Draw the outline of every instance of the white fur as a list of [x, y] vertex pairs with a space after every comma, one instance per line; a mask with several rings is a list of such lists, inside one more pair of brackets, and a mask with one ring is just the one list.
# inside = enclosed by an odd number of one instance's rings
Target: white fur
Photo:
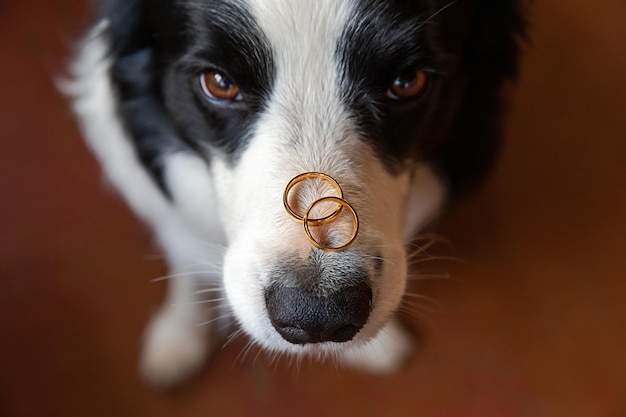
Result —
[[401, 366], [410, 353], [414, 345], [412, 339], [406, 332], [396, 319], [391, 319], [382, 329], [377, 337], [370, 341], [354, 348], [342, 351], [340, 355], [343, 364], [356, 368], [366, 370], [371, 373], [384, 374]]
[[[370, 147], [359, 136], [340, 102], [336, 89], [339, 68], [334, 59], [335, 44], [351, 12], [351, 2], [334, 0], [295, 2], [287, 0], [250, 0], [253, 15], [273, 47], [277, 71], [274, 87], [267, 109], [256, 126], [250, 145], [234, 168], [216, 156], [208, 167], [201, 158], [186, 154], [174, 154], [167, 157], [165, 166], [166, 182], [173, 195], [173, 203], [164, 198], [138, 160], [127, 134], [116, 114], [114, 93], [109, 76], [111, 61], [107, 56], [106, 22], [98, 26], [85, 42], [74, 67], [76, 80], [64, 88], [74, 99], [74, 107], [88, 143], [100, 162], [107, 176], [137, 214], [152, 227], [167, 256], [173, 275], [167, 301], [148, 329], [142, 367], [144, 374], [157, 385], [168, 385], [178, 382], [199, 367], [209, 350], [210, 327], [196, 325], [214, 318], [215, 313], [201, 308], [195, 302], [199, 283], [223, 284], [236, 320], [253, 339], [270, 351], [339, 356], [347, 364], [378, 371], [388, 371], [400, 363], [408, 351], [408, 339], [391, 318], [404, 292], [406, 277], [405, 245], [409, 237], [438, 211], [444, 194], [442, 186], [428, 167], [422, 166], [398, 176], [391, 176]], [[330, 342], [301, 346], [288, 343], [272, 327], [266, 311], [263, 290], [268, 281], [268, 269], [281, 253], [294, 253], [304, 257], [312, 249], [300, 225], [289, 218], [282, 206], [282, 194], [288, 181], [296, 175], [308, 171], [320, 171], [332, 176], [341, 184], [347, 201], [355, 208], [361, 221], [361, 232], [352, 247], [370, 255], [380, 252], [385, 260], [384, 275], [372, 281], [373, 310], [367, 323], [352, 341], [340, 344]]]
[[[116, 99], [109, 75], [112, 63], [108, 54], [108, 41], [105, 35], [108, 23], [104, 21], [95, 27], [85, 40], [73, 68], [74, 80], [60, 86], [72, 98], [84, 137], [99, 161], [108, 180], [114, 185], [137, 215], [152, 227], [159, 242], [166, 252], [170, 273], [177, 277], [170, 280], [168, 299], [148, 328], [141, 366], [143, 374], [157, 385], [171, 385], [193, 372], [203, 361], [208, 351], [210, 326], [197, 326], [210, 318], [210, 312], [196, 304], [197, 281], [220, 282], [219, 268], [224, 250], [218, 249], [225, 244], [209, 176], [203, 163], [189, 155], [171, 155], [166, 162], [166, 177], [176, 200], [189, 202], [181, 205], [168, 202], [141, 165], [122, 124], [118, 118], [115, 106]], [[206, 214], [200, 219], [203, 206]], [[215, 270], [211, 274], [205, 270]]]

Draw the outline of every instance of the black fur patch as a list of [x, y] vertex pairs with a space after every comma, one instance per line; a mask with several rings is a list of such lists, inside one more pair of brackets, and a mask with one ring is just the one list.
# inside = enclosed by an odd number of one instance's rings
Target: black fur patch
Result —
[[[345, 105], [363, 134], [373, 145], [391, 172], [396, 172], [414, 161], [430, 161], [448, 184], [450, 194], [453, 198], [480, 182], [492, 164], [500, 141], [501, 89], [502, 80], [515, 76], [518, 50], [517, 39], [524, 29], [519, 0], [439, 1], [381, 0], [361, 0], [337, 47], [338, 64], [344, 71], [341, 88]], [[430, 72], [430, 84], [424, 94], [413, 100], [398, 103], [385, 97], [385, 93], [397, 75], [417, 69]]]
[[[246, 9], [236, 3], [217, 0], [179, 3], [172, 1], [139, 1], [113, 0], [102, 4], [100, 18], [108, 19], [112, 53], [114, 61], [111, 77], [118, 90], [120, 113], [134, 143], [138, 157], [164, 192], [168, 192], [163, 176], [163, 156], [172, 152], [188, 151], [200, 154], [208, 161], [212, 153], [221, 153], [234, 162], [248, 142], [248, 130], [263, 105], [264, 99], [271, 87], [274, 71], [271, 51], [266, 40]], [[220, 102], [209, 99], [203, 93], [200, 86], [200, 76], [207, 70], [217, 70], [227, 75], [237, 83], [245, 94], [239, 102]]]
[[[429, 144], [433, 139], [431, 127], [439, 105], [437, 101], [442, 80], [440, 76], [445, 69], [442, 51], [438, 49], [432, 34], [430, 19], [432, 15], [428, 3], [402, 0], [361, 0], [337, 45], [337, 54], [343, 78], [341, 88], [343, 100], [349, 112], [356, 121], [364, 137], [371, 141], [392, 172], [396, 171], [427, 152]], [[395, 101], [385, 96], [395, 78], [416, 70], [426, 70], [430, 76], [430, 81], [426, 92], [415, 99], [407, 101]]]
[[[235, 2], [207, 1], [184, 3], [184, 16], [169, 22], [170, 32], [185, 34], [169, 41], [157, 40], [156, 45], [159, 55], [157, 61], [163, 72], [162, 76], [163, 100], [180, 134], [189, 142], [194, 142], [201, 147], [207, 146], [234, 162], [246, 146], [249, 138], [249, 130], [263, 106], [271, 89], [274, 77], [274, 64], [270, 45], [248, 11]], [[216, 70], [226, 75], [239, 86], [243, 94], [240, 101], [221, 102], [207, 98], [200, 88], [200, 77], [206, 70]], [[161, 11], [164, 21], [171, 13]], [[161, 38], [165, 38], [168, 32], [161, 31]]]

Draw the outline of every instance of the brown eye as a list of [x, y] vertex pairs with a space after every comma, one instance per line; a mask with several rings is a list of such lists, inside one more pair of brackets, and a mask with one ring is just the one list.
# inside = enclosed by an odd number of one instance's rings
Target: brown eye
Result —
[[240, 91], [239, 87], [227, 76], [217, 71], [209, 71], [201, 75], [201, 83], [203, 91], [208, 96], [220, 100], [235, 100], [239, 97]]
[[420, 95], [425, 89], [428, 83], [428, 72], [421, 70], [417, 70], [406, 74], [395, 79], [391, 87], [387, 92], [387, 96], [392, 99], [399, 100], [404, 100], [414, 98]]

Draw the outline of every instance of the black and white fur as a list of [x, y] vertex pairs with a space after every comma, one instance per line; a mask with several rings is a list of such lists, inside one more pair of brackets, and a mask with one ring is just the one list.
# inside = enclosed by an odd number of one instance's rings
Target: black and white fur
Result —
[[[483, 179], [499, 146], [500, 84], [516, 74], [517, 38], [523, 30], [519, 0], [113, 0], [101, 2], [98, 20], [83, 42], [73, 65], [74, 81], [67, 86], [85, 137], [109, 179], [140, 218], [150, 225], [167, 256], [171, 277], [167, 299], [148, 327], [142, 359], [142, 372], [155, 384], [171, 386], [199, 368], [216, 342], [214, 328], [231, 315], [252, 340], [271, 352], [336, 358], [340, 362], [380, 373], [395, 369], [409, 353], [411, 342], [393, 316], [403, 296], [407, 277], [407, 247], [413, 236], [448, 204]], [[334, 176], [359, 215], [362, 226], [356, 242], [343, 252], [331, 253], [315, 249], [282, 207], [282, 194], [291, 177], [312, 170]], [[306, 343], [287, 341], [268, 311], [310, 325], [324, 328], [332, 317], [323, 308], [337, 309], [349, 322], [352, 306], [342, 307], [340, 299], [353, 296], [352, 290], [369, 296], [367, 320], [349, 340], [338, 342], [322, 338]], [[428, 89], [416, 99], [405, 101], [389, 99], [385, 93], [398, 75], [418, 68], [429, 72]], [[220, 70], [239, 84], [241, 99], [222, 103], [205, 96], [198, 79], [208, 70]], [[226, 312], [199, 302], [214, 294], [206, 288], [224, 289]], [[309, 187], [310, 198], [320, 198], [316, 189]]]

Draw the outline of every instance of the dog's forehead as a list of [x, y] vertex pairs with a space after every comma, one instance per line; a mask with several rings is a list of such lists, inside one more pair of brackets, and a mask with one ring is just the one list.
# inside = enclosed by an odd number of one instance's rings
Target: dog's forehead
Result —
[[353, 12], [353, 2], [345, 0], [323, 0], [296, 2], [292, 0], [249, 0], [248, 3], [253, 17], [269, 43], [277, 72], [275, 77], [280, 81], [275, 84], [278, 95], [305, 91], [323, 101], [327, 99], [324, 85], [337, 86], [337, 71], [336, 52], [338, 43]]
[[[259, 25], [278, 48], [289, 42], [298, 41], [302, 45], [312, 48], [324, 47], [318, 42], [336, 42], [342, 37], [348, 35], [349, 30], [374, 33], [384, 37], [386, 32], [397, 32], [405, 22], [414, 22], [416, 28], [423, 18], [428, 16], [430, 10], [434, 8], [433, 1], [421, 0], [327, 0], [305, 1], [281, 0], [247, 0], [246, 4]], [[307, 44], [311, 40], [319, 43]]]
[[[326, 38], [335, 39], [352, 12], [353, 2], [346, 0], [321, 0], [302, 2], [295, 2], [291, 0], [247, 0], [252, 14], [257, 22], [276, 47], [284, 46], [297, 40], [314, 40], [324, 42]], [[317, 45], [321, 48], [325, 45]]]

